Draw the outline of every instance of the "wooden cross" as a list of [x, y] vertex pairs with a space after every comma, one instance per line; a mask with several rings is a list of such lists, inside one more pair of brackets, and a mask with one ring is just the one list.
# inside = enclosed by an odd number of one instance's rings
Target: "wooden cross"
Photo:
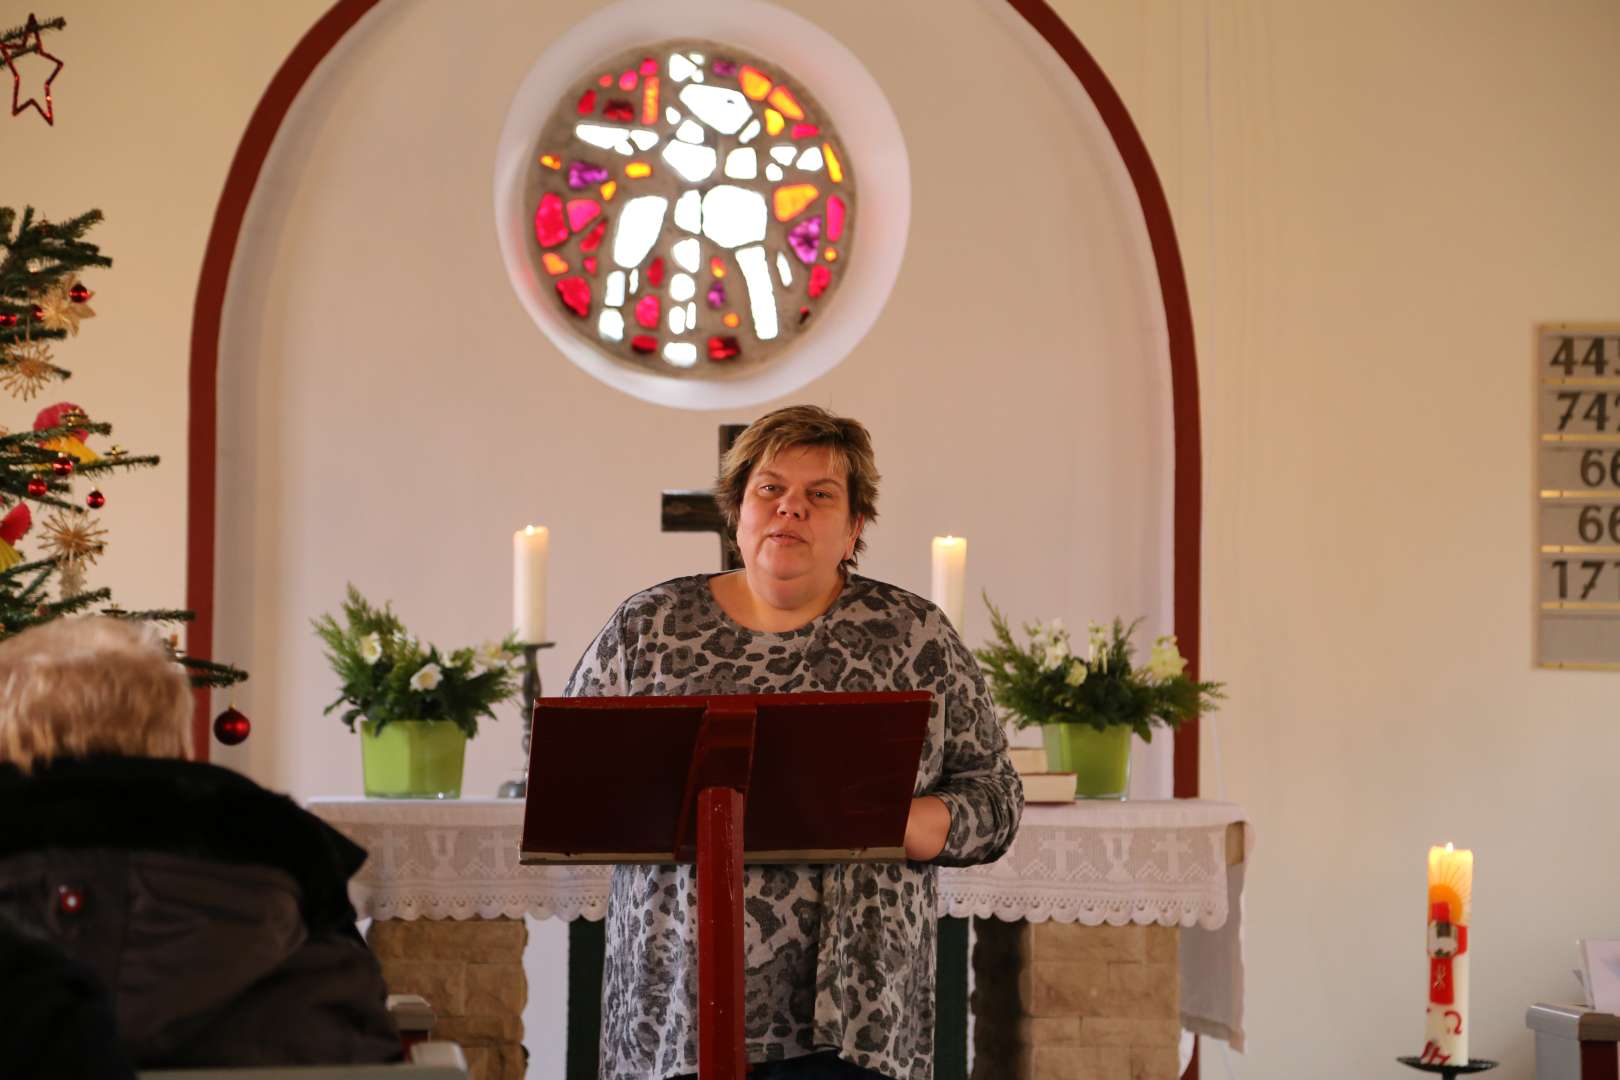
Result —
[[[729, 534], [712, 490], [667, 490], [662, 492], [661, 511], [661, 532], [715, 532], [720, 539], [722, 570], [729, 571], [742, 568], [741, 560], [728, 540]], [[719, 459], [722, 460], [747, 425], [737, 424], [724, 424], [719, 427]]]

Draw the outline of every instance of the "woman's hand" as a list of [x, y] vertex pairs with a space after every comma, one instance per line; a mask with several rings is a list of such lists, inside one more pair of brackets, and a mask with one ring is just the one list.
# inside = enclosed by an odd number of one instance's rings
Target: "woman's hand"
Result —
[[913, 797], [907, 822], [904, 844], [906, 857], [913, 861], [928, 861], [938, 856], [944, 848], [950, 825], [950, 813], [946, 802], [934, 796]]

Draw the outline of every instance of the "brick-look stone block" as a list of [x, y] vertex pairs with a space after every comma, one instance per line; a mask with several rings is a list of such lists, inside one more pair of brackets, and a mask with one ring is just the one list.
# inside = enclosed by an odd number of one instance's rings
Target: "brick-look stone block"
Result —
[[526, 978], [520, 964], [491, 964], [469, 963], [466, 967], [466, 986], [467, 1004], [465, 1012], [469, 1015], [492, 1014], [521, 1016], [527, 1000]]
[[464, 1015], [466, 1003], [466, 969], [464, 964], [430, 961], [384, 961], [382, 965], [384, 980], [390, 993], [420, 995], [428, 1001], [438, 1017]]
[[1141, 928], [1145, 931], [1146, 951], [1145, 959], [1149, 963], [1163, 963], [1176, 964], [1179, 960], [1179, 927], [1167, 927], [1155, 925]]
[[1039, 1017], [1078, 1015], [1111, 1015], [1110, 965], [1098, 963], [1036, 962], [1027, 966], [1020, 976], [1019, 995], [1020, 1006], [1025, 1015]]
[[527, 939], [527, 930], [523, 920], [502, 917], [497, 919], [443, 920], [378, 920], [371, 925], [368, 941], [379, 959], [402, 959], [415, 961], [441, 959], [470, 963], [521, 962]]
[[1023, 924], [1022, 957], [1026, 962], [1066, 961], [1071, 962], [1142, 962], [1146, 959], [1147, 927], [1135, 925], [1119, 926], [1103, 925], [1092, 927], [1054, 922]]
[[1111, 964], [1108, 972], [1109, 1002], [1107, 1015], [1147, 1018], [1175, 1018], [1179, 1016], [1178, 967], [1170, 964]]
[[1150, 1047], [1133, 1047], [1130, 1051], [1129, 1080], [1177, 1080], [1180, 1074], [1179, 1029], [1177, 1041], [1168, 1046]]
[[1127, 1080], [1129, 1073], [1131, 1051], [1127, 1048], [1103, 1047], [1035, 1047], [1030, 1052], [1031, 1067], [1028, 1074], [1032, 1080]]

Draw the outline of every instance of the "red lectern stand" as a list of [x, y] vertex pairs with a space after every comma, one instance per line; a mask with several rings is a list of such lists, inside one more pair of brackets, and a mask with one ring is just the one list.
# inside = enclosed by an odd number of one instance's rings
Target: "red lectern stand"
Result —
[[544, 698], [536, 702], [521, 852], [522, 863], [697, 863], [699, 961], [699, 1073], [703, 1080], [743, 1080], [744, 1061], [742, 864], [903, 860], [905, 830], [933, 695], [922, 691], [870, 694], [794, 694], [686, 697]]

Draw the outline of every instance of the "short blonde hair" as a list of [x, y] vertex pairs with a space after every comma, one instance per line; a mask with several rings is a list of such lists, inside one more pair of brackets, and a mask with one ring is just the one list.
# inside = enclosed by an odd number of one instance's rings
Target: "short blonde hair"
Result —
[[[722, 460], [714, 495], [729, 532], [728, 540], [735, 546], [735, 534], [748, 482], [755, 469], [773, 460], [780, 452], [792, 448], [815, 447], [827, 449], [834, 465], [845, 473], [851, 521], [860, 516], [867, 525], [877, 518], [877, 493], [880, 480], [869, 432], [861, 423], [810, 404], [780, 408], [759, 418], [744, 430]], [[866, 545], [864, 534], [856, 541], [851, 557], [839, 563], [842, 571], [854, 567]]]
[[104, 617], [67, 617], [36, 626], [0, 643], [0, 759], [26, 772], [53, 759], [101, 754], [147, 757], [186, 757], [191, 752], [189, 678], [148, 629], [122, 620]]

